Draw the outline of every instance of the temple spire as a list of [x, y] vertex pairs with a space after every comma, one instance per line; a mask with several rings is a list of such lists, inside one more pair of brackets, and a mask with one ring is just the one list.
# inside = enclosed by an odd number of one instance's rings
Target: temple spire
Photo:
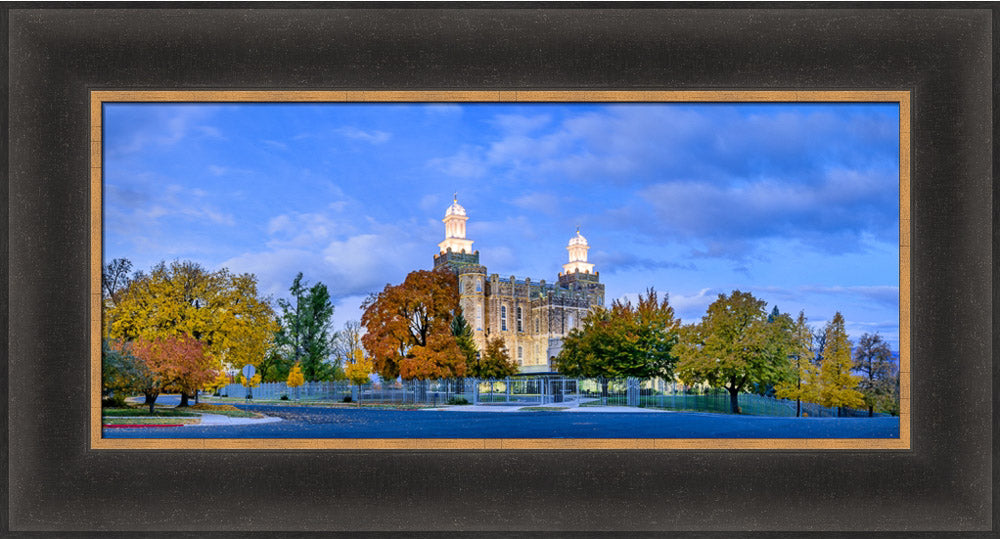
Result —
[[594, 273], [594, 264], [587, 262], [587, 252], [589, 249], [589, 245], [586, 239], [581, 234], [578, 226], [574, 237], [570, 239], [567, 248], [569, 256], [569, 262], [563, 265], [564, 273]]
[[472, 253], [472, 240], [466, 239], [466, 222], [468, 219], [465, 208], [458, 204], [457, 199], [457, 192], [453, 197], [453, 204], [446, 209], [446, 214], [443, 220], [445, 224], [445, 239], [439, 243], [440, 252], [444, 253], [450, 249], [453, 253]]

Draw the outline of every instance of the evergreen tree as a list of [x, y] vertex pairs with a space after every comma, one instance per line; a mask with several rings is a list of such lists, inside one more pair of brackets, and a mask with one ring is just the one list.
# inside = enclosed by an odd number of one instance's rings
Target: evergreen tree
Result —
[[875, 408], [880, 406], [886, 399], [892, 398], [895, 382], [892, 375], [893, 369], [892, 354], [887, 343], [877, 333], [873, 335], [865, 333], [859, 339], [854, 355], [854, 370], [861, 374], [861, 380], [858, 387], [864, 397], [865, 404], [868, 408], [870, 418], [873, 414]]
[[278, 300], [278, 304], [282, 311], [280, 328], [274, 340], [282, 349], [288, 363], [301, 365], [303, 375], [310, 381], [328, 380], [334, 378], [338, 369], [328, 361], [333, 349], [336, 334], [331, 332], [332, 320], [334, 309], [327, 287], [320, 281], [308, 289], [301, 272], [296, 276], [290, 289], [292, 301]]
[[859, 407], [864, 405], [863, 395], [855, 389], [861, 379], [850, 372], [853, 366], [851, 354], [851, 343], [846, 332], [844, 318], [838, 311], [832, 320], [825, 327], [825, 348], [820, 369], [820, 404], [829, 407], [837, 407], [839, 417], [844, 406], [853, 407]]
[[505, 378], [518, 372], [518, 364], [511, 358], [501, 337], [493, 337], [487, 341], [486, 348], [480, 359], [475, 365], [476, 368], [472, 375], [477, 378], [486, 379], [496, 379]]
[[453, 318], [450, 326], [452, 335], [455, 339], [461, 352], [465, 356], [467, 365], [472, 365], [476, 360], [477, 348], [473, 339], [472, 329], [460, 311]]
[[[479, 353], [473, 338], [472, 330], [460, 310], [452, 321], [450, 327], [453, 336], [460, 350], [464, 356], [467, 368], [466, 375], [476, 376], [472, 372], [477, 372], [479, 368]], [[459, 377], [457, 391], [461, 394], [464, 390], [464, 379]]]

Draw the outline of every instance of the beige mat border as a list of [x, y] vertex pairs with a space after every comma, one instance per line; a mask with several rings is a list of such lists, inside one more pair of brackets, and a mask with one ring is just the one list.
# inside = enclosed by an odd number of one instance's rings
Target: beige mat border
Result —
[[[910, 423], [910, 137], [911, 97], [909, 91], [643, 91], [510, 91], [433, 91], [165, 90], [96, 90], [90, 92], [91, 122], [91, 193], [90, 204], [91, 296], [90, 445], [91, 449], [126, 450], [658, 450], [906, 450], [911, 448]], [[101, 344], [102, 192], [102, 104], [116, 102], [535, 102], [893, 102], [899, 104], [900, 184], [900, 436], [896, 439], [482, 439], [102, 439], [100, 396]]]

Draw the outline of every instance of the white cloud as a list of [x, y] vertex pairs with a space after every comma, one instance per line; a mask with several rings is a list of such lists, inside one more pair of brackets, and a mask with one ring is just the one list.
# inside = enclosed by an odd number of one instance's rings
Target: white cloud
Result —
[[560, 197], [550, 193], [540, 193], [536, 192], [522, 195], [510, 201], [511, 204], [524, 210], [543, 213], [551, 215], [557, 214], [566, 203], [566, 197]]
[[669, 295], [669, 299], [670, 305], [674, 307], [675, 313], [687, 323], [694, 322], [701, 318], [707, 310], [708, 306], [718, 298], [718, 291], [708, 288], [703, 288], [692, 294], [682, 294], [674, 292]]
[[[105, 153], [108, 158], [135, 153], [157, 147], [172, 147], [189, 138], [225, 140], [224, 135], [218, 127], [205, 123], [216, 111], [218, 107], [202, 104], [180, 104], [148, 109], [152, 116], [143, 122], [135, 122], [127, 126], [123, 132], [107, 137], [105, 141]], [[109, 123], [113, 120], [116, 110], [112, 109], [109, 113]]]
[[551, 122], [551, 115], [541, 115], [529, 116], [514, 114], [498, 114], [492, 121], [493, 124], [506, 131], [514, 133], [528, 133], [539, 129], [547, 125]]
[[164, 218], [185, 218], [195, 221], [207, 221], [212, 223], [230, 226], [236, 224], [232, 214], [219, 209], [206, 199], [207, 192], [198, 188], [188, 189], [175, 184], [170, 184], [153, 193], [141, 192], [134, 189], [117, 187], [114, 183], [105, 186], [107, 198], [106, 214], [109, 218], [109, 226], [133, 228], [150, 225]]
[[894, 308], [898, 308], [899, 304], [899, 287], [890, 285], [876, 285], [872, 286], [803, 286], [798, 289], [803, 293], [811, 293], [829, 295], [838, 295], [842, 296], [846, 295], [858, 297], [867, 302], [874, 302], [886, 306]]
[[311, 246], [328, 240], [339, 234], [350, 233], [355, 229], [347, 220], [336, 222], [328, 216], [320, 213], [294, 213], [279, 215], [270, 219], [267, 225], [267, 232], [271, 237], [267, 242], [267, 246], [273, 248], [282, 248]]
[[212, 164], [207, 167], [210, 173], [215, 176], [223, 176], [237, 174], [252, 174], [253, 170], [216, 165]]
[[468, 179], [479, 179], [485, 176], [488, 170], [488, 164], [484, 162], [480, 156], [481, 152], [481, 148], [464, 147], [458, 153], [449, 157], [441, 158], [434, 158], [428, 161], [428, 166], [445, 174], [459, 178]]
[[263, 143], [269, 146], [277, 149], [284, 150], [288, 149], [288, 145], [282, 142], [273, 140], [262, 140]]
[[391, 134], [387, 132], [376, 130], [365, 131], [352, 126], [346, 126], [334, 131], [350, 139], [358, 140], [374, 144], [381, 144], [386, 142], [391, 139]]
[[463, 109], [461, 105], [450, 103], [434, 103], [432, 104], [428, 104], [422, 107], [422, 109], [427, 115], [438, 116], [459, 116], [463, 114]]

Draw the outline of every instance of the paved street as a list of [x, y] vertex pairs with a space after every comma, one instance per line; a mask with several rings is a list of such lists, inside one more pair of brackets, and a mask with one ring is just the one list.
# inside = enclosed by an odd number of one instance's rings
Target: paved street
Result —
[[124, 429], [104, 429], [104, 436], [110, 438], [459, 438], [839, 438], [896, 438], [899, 434], [899, 420], [893, 417], [863, 418], [799, 418], [740, 416], [721, 414], [676, 412], [591, 413], [579, 411], [528, 411], [513, 413], [465, 411], [457, 413], [451, 411], [350, 409], [240, 404], [239, 408], [260, 412], [283, 420], [276, 422], [231, 426], [211, 425], [165, 428]]

